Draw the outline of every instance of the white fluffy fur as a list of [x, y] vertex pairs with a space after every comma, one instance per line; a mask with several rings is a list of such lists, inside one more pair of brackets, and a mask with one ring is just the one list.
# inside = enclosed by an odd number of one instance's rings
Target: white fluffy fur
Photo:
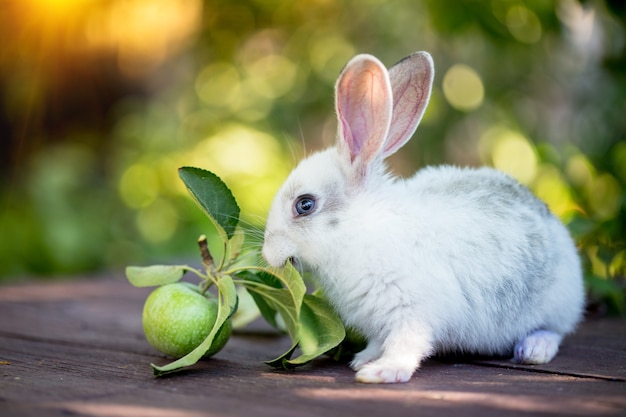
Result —
[[[327, 296], [346, 324], [360, 330], [368, 340], [367, 348], [355, 356], [351, 364], [360, 382], [406, 382], [423, 359], [435, 353], [460, 352], [493, 355], [511, 355], [521, 363], [546, 363], [555, 355], [562, 336], [574, 330], [581, 317], [584, 301], [580, 264], [576, 249], [565, 227], [529, 191], [507, 175], [489, 168], [464, 169], [447, 166], [424, 168], [408, 180], [392, 178], [385, 173], [382, 147], [356, 175], [354, 166], [360, 157], [348, 158], [341, 132], [337, 146], [315, 154], [301, 162], [278, 192], [268, 217], [263, 254], [270, 265], [281, 266], [290, 258], [296, 258], [313, 270]], [[294, 201], [302, 194], [316, 197], [316, 211], [308, 216], [294, 215]], [[376, 71], [380, 66], [373, 57], [361, 56], [354, 59], [367, 60], [367, 71]], [[351, 70], [352, 60], [341, 75]], [[338, 95], [345, 94], [338, 83]], [[339, 107], [340, 124], [343, 110]]]

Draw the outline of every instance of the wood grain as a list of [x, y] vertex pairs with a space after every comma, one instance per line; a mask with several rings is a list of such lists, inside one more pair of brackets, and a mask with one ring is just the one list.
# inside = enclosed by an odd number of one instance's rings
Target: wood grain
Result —
[[576, 334], [566, 339], [560, 353], [552, 363], [544, 366], [517, 366], [506, 360], [466, 358], [429, 359], [408, 384], [372, 386], [353, 383], [353, 372], [344, 364], [323, 358], [295, 371], [274, 370], [262, 362], [283, 352], [291, 344], [288, 339], [261, 325], [234, 335], [222, 352], [211, 359], [202, 361], [188, 370], [165, 377], [154, 378], [149, 363], [165, 364], [170, 360], [154, 351], [145, 341], [141, 327], [141, 308], [150, 289], [134, 289], [120, 276], [109, 279], [78, 280], [48, 284], [34, 283], [0, 288], [0, 416], [7, 416], [201, 416], [339, 416], [464, 415], [626, 415], [626, 322], [618, 319], [603, 319], [584, 323]]

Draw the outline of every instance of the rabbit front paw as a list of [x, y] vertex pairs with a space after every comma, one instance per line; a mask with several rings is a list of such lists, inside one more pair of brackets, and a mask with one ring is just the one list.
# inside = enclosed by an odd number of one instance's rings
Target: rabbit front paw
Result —
[[370, 342], [364, 350], [356, 354], [350, 364], [351, 369], [357, 371], [359, 370], [369, 363], [379, 358], [382, 354], [380, 345], [373, 342]]
[[394, 364], [387, 363], [383, 360], [378, 360], [364, 365], [356, 374], [355, 381], [362, 383], [404, 383], [409, 381], [414, 371], [413, 367], [405, 367]]
[[518, 363], [525, 364], [544, 364], [550, 362], [558, 352], [561, 336], [553, 332], [545, 330], [540, 330], [530, 334], [516, 344], [514, 351], [514, 356], [513, 360]]

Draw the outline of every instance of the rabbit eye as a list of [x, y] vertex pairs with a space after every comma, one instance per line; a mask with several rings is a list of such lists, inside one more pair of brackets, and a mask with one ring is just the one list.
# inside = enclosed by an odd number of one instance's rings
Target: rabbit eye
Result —
[[314, 197], [309, 195], [304, 195], [297, 198], [294, 207], [294, 215], [297, 217], [302, 216], [306, 216], [314, 212], [316, 207], [316, 201]]

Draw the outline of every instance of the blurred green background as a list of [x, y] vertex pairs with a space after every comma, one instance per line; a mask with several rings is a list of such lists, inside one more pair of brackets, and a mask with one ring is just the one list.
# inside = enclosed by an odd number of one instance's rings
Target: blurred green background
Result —
[[431, 104], [413, 140], [390, 161], [397, 175], [408, 175], [426, 164], [492, 165], [514, 175], [548, 203], [571, 229], [583, 256], [586, 280], [594, 311], [624, 314], [626, 251], [626, 7], [623, 1], [471, 0], [296, 0], [23, 0], [2, 2], [0, 9], [0, 175], [0, 283], [27, 277], [51, 278], [120, 270], [127, 264], [165, 263], [198, 258], [196, 240], [208, 224], [187, 194], [177, 174], [177, 167], [190, 165], [212, 170], [232, 188], [248, 224], [261, 228], [274, 193], [296, 162], [306, 153], [326, 146], [334, 141], [333, 84], [341, 68], [355, 53], [373, 53], [389, 66], [415, 50], [428, 50], [435, 60], [436, 76]]

